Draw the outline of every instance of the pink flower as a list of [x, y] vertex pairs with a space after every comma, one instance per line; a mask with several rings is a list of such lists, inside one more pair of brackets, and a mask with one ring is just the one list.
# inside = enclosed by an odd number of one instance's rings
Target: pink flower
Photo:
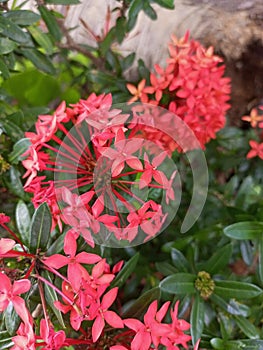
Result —
[[0, 241], [0, 255], [4, 255], [5, 254], [11, 250], [12, 250], [16, 243], [14, 240], [6, 238], [1, 238]]
[[148, 350], [153, 342], [156, 349], [158, 347], [161, 335], [162, 337], [169, 333], [169, 325], [160, 323], [161, 320], [166, 312], [169, 305], [169, 302], [165, 304], [164, 308], [162, 309], [161, 314], [158, 314], [157, 309], [157, 301], [153, 301], [150, 305], [144, 317], [144, 323], [136, 319], [128, 319], [124, 320], [124, 325], [136, 332], [136, 334], [131, 344], [131, 350]]
[[11, 338], [14, 343], [14, 346], [9, 350], [34, 350], [36, 349], [35, 344], [35, 336], [32, 327], [30, 323], [21, 323], [17, 331], [17, 335]]
[[41, 350], [59, 350], [59, 349], [68, 344], [65, 344], [66, 337], [65, 332], [61, 330], [57, 332], [54, 331], [54, 328], [51, 323], [50, 325], [47, 320], [43, 319], [41, 319], [40, 324], [40, 335], [46, 344], [46, 346]]
[[157, 168], [164, 160], [168, 153], [164, 152], [160, 153], [160, 154], [153, 158], [152, 162], [150, 163], [148, 156], [145, 152], [144, 157], [144, 164], [145, 170], [144, 170], [139, 182], [139, 188], [141, 189], [150, 184], [153, 178], [157, 183], [162, 184], [167, 180], [166, 177], [162, 171], [158, 170], [157, 169]]
[[5, 213], [0, 213], [0, 225], [5, 224], [9, 222], [10, 222], [10, 217], [4, 214]]
[[65, 237], [64, 245], [64, 249], [66, 256], [61, 255], [59, 254], [55, 254], [45, 259], [44, 262], [47, 266], [57, 269], [59, 269], [64, 266], [68, 265], [67, 275], [70, 282], [75, 290], [79, 290], [80, 282], [83, 276], [87, 274], [86, 269], [80, 264], [93, 264], [101, 260], [101, 257], [96, 254], [90, 253], [82, 252], [76, 255], [77, 248], [76, 237], [72, 231], [68, 231]]
[[7, 308], [9, 303], [12, 302], [15, 310], [22, 320], [26, 323], [28, 323], [30, 319], [30, 316], [26, 307], [25, 300], [18, 295], [25, 293], [30, 289], [31, 285], [30, 281], [27, 279], [23, 279], [15, 281], [12, 286], [10, 279], [3, 273], [0, 273], [0, 312], [3, 312]]
[[114, 328], [123, 328], [124, 326], [122, 319], [114, 312], [107, 309], [112, 305], [116, 298], [117, 297], [118, 289], [116, 286], [104, 295], [101, 302], [98, 306], [97, 315], [93, 324], [92, 329], [92, 338], [94, 343], [97, 341], [101, 334], [105, 326], [105, 321], [111, 326]]
[[257, 156], [262, 159], [263, 159], [263, 143], [259, 143], [253, 140], [252, 139], [249, 143], [252, 149], [251, 149], [247, 155], [248, 160], [250, 158], [252, 158]]
[[113, 161], [111, 168], [112, 174], [113, 177], [118, 176], [122, 171], [125, 165], [125, 163], [133, 169], [139, 170], [143, 170], [143, 166], [138, 157], [132, 155], [141, 148], [143, 143], [142, 139], [134, 139], [126, 141], [125, 139], [119, 141], [114, 143], [115, 149], [109, 147], [103, 152], [103, 156], [108, 158]]

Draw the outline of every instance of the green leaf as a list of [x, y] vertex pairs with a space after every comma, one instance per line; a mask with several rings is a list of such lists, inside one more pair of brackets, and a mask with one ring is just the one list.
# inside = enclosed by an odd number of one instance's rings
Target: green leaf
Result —
[[128, 31], [131, 31], [135, 25], [136, 23], [139, 12], [142, 10], [143, 6], [143, 1], [139, 0], [133, 0], [130, 5], [128, 15], [128, 21], [127, 25]]
[[[60, 324], [64, 329], [65, 327], [63, 317], [60, 311], [55, 307], [54, 302], [59, 300], [57, 294], [55, 290], [47, 284], [44, 285], [45, 298], [47, 302], [56, 316]], [[48, 271], [43, 271], [42, 274], [44, 278], [48, 281], [53, 284], [50, 274]]]
[[115, 34], [118, 42], [120, 45], [125, 37], [126, 31], [126, 19], [123, 15], [122, 17], [119, 17], [116, 21], [115, 30]]
[[13, 11], [9, 11], [3, 14], [4, 17], [9, 19], [13, 22], [18, 25], [24, 26], [31, 25], [36, 22], [40, 20], [41, 16], [36, 13], [32, 11], [26, 10], [11, 10]]
[[122, 70], [124, 71], [128, 69], [133, 63], [136, 56], [136, 55], [134, 52], [130, 54], [122, 59], [121, 62]]
[[189, 263], [185, 257], [180, 251], [175, 248], [172, 248], [171, 251], [171, 255], [172, 261], [175, 267], [181, 272], [190, 272], [191, 268], [190, 264]]
[[37, 68], [45, 73], [53, 75], [57, 72], [56, 71], [51, 60], [45, 55], [39, 51], [35, 49], [21, 49], [21, 53], [34, 64], [36, 68]]
[[263, 235], [262, 235], [259, 240], [258, 243], [258, 269], [259, 277], [262, 284], [263, 282]]
[[159, 287], [156, 287], [146, 292], [142, 295], [136, 300], [132, 303], [129, 306], [124, 312], [122, 316], [122, 318], [131, 318], [129, 317], [136, 318], [141, 318], [146, 311], [148, 307], [154, 300], [158, 300], [160, 297], [160, 291]]
[[143, 10], [144, 12], [150, 19], [155, 20], [157, 19], [157, 14], [156, 12], [152, 7], [147, 0], [146, 0], [144, 1], [143, 2]]
[[260, 338], [260, 334], [258, 329], [247, 319], [245, 317], [239, 316], [234, 318], [238, 326], [241, 330], [248, 338], [253, 339], [258, 339]]
[[246, 305], [241, 303], [234, 299], [231, 299], [227, 302], [222, 298], [219, 296], [215, 294], [213, 294], [210, 296], [210, 300], [220, 307], [223, 310], [228, 313], [232, 315], [238, 315], [246, 317], [250, 316], [251, 312], [250, 308]]
[[21, 176], [20, 172], [15, 168], [12, 165], [10, 169], [10, 170], [4, 174], [3, 179], [5, 186], [8, 187], [11, 192], [17, 196], [23, 199], [27, 199], [29, 197], [28, 196], [24, 191], [23, 186], [21, 180], [20, 181]]
[[2, 16], [0, 16], [0, 30], [2, 35], [7, 37], [19, 43], [25, 44], [29, 39], [29, 35], [26, 33], [17, 25], [10, 20]]
[[38, 27], [32, 26], [28, 28], [28, 30], [38, 45], [45, 50], [46, 54], [49, 55], [53, 53], [53, 45], [47, 33], [43, 33]]
[[49, 11], [45, 6], [42, 5], [38, 7], [38, 8], [43, 19], [46, 24], [49, 31], [51, 35], [55, 40], [56, 41], [60, 41], [62, 38], [62, 33], [58, 24], [56, 18], [52, 12], [53, 11]]
[[18, 231], [19, 232], [23, 243], [27, 246], [29, 245], [30, 230], [30, 226], [31, 220], [30, 214], [26, 204], [21, 200], [19, 200], [18, 204], [17, 204], [15, 213], [16, 223]]
[[253, 298], [258, 296], [262, 293], [262, 289], [257, 286], [256, 285], [244, 282], [232, 281], [221, 281], [223, 280], [217, 281], [215, 279], [215, 286], [214, 293], [223, 298], [230, 299], [230, 298], [239, 299], [248, 299]]
[[31, 144], [30, 140], [27, 138], [22, 138], [14, 144], [13, 149], [8, 158], [10, 163], [14, 164], [18, 164], [21, 159], [21, 155], [26, 152]]
[[256, 239], [262, 235], [263, 233], [263, 222], [245, 221], [233, 224], [229, 226], [228, 226], [223, 230], [225, 235], [233, 239], [241, 240], [248, 239]]
[[188, 294], [195, 293], [196, 291], [195, 286], [194, 284], [197, 277], [195, 275], [188, 273], [178, 273], [167, 277], [163, 280], [160, 283], [160, 287], [162, 291], [167, 292], [173, 294]]
[[216, 314], [218, 315], [218, 319], [220, 326], [220, 332], [222, 336], [223, 339], [226, 340], [230, 338], [233, 333], [233, 326], [232, 317], [224, 312], [220, 312], [220, 311]]
[[2, 126], [3, 126], [6, 133], [13, 141], [17, 141], [24, 137], [24, 133], [22, 129], [14, 122], [9, 119], [9, 116], [2, 121]]
[[13, 304], [11, 303], [9, 303], [7, 308], [4, 313], [4, 316], [6, 329], [11, 336], [14, 336], [19, 326], [21, 321], [20, 318], [14, 309]]
[[47, 4], [62, 5], [73, 5], [78, 4], [81, 2], [78, 0], [45, 0], [46, 5]]
[[175, 8], [174, 4], [174, 0], [152, 0], [152, 2], [154, 2], [165, 8], [169, 9], [173, 9]]
[[232, 244], [228, 244], [228, 245], [222, 247], [215, 252], [209, 260], [205, 263], [206, 269], [206, 271], [213, 275], [217, 273], [225, 267], [228, 263], [232, 253]]
[[165, 261], [161, 262], [156, 262], [155, 264], [157, 271], [159, 271], [162, 275], [167, 276], [174, 274], [178, 271], [177, 270], [174, 266], [169, 263]]
[[10, 349], [14, 344], [12, 341], [12, 337], [8, 337], [8, 336], [5, 338], [0, 340], [0, 350]]
[[52, 244], [48, 249], [46, 253], [46, 256], [50, 256], [61, 252], [63, 250], [64, 244], [64, 240], [66, 233], [65, 231], [64, 233], [59, 235], [59, 236]]
[[201, 336], [203, 331], [204, 325], [204, 300], [199, 296], [201, 295], [197, 294], [194, 300], [192, 307], [190, 316], [191, 332], [192, 340], [192, 344], [195, 345], [195, 344]]
[[7, 38], [0, 38], [0, 55], [7, 54], [13, 51], [17, 46], [15, 42]]
[[51, 214], [48, 205], [44, 202], [37, 208], [34, 214], [31, 222], [30, 231], [30, 242], [29, 247], [31, 252], [37, 252], [38, 249], [45, 251], [48, 241], [50, 237], [50, 232], [51, 228], [52, 220]]
[[0, 71], [4, 79], [8, 79], [9, 77], [9, 70], [6, 64], [2, 58], [0, 56]]
[[112, 288], [117, 287], [121, 288], [119, 287], [123, 286], [128, 278], [134, 270], [138, 262], [139, 258], [139, 253], [136, 253], [124, 266], [113, 281], [112, 280], [111, 287]]

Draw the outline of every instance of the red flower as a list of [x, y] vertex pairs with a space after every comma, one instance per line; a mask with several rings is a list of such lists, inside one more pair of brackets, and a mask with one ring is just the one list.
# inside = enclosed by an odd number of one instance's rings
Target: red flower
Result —
[[40, 335], [46, 344], [42, 350], [58, 350], [67, 345], [68, 344], [65, 344], [66, 337], [65, 332], [61, 330], [57, 332], [54, 331], [54, 327], [46, 320], [45, 319], [41, 319], [40, 324]]
[[105, 326], [105, 321], [111, 326], [114, 328], [123, 328], [124, 326], [122, 319], [114, 312], [107, 309], [112, 305], [116, 298], [117, 297], [118, 289], [116, 286], [104, 295], [101, 302], [97, 307], [97, 315], [93, 324], [92, 329], [92, 338], [94, 343], [97, 341], [101, 334]]
[[16, 243], [14, 240], [6, 238], [1, 238], [0, 241], [0, 255], [4, 255], [5, 254], [11, 250], [12, 250]]
[[76, 255], [77, 248], [76, 237], [72, 231], [68, 231], [65, 237], [64, 244], [64, 250], [67, 256], [64, 256], [59, 254], [55, 254], [45, 259], [44, 262], [47, 266], [58, 269], [66, 265], [68, 265], [67, 275], [69, 280], [72, 285], [74, 290], [78, 290], [79, 288], [82, 277], [87, 274], [86, 269], [80, 264], [93, 264], [101, 260], [101, 257], [96, 254], [90, 253], [82, 252]]
[[12, 337], [12, 341], [14, 342], [14, 346], [9, 350], [35, 350], [35, 336], [32, 327], [30, 323], [21, 323], [17, 331], [16, 336]]
[[[124, 320], [124, 324], [129, 328], [135, 331], [136, 334], [131, 344], [131, 350], [148, 350], [153, 342], [156, 349], [158, 347], [160, 338], [162, 336], [164, 336], [169, 333], [169, 325], [160, 323], [159, 321], [162, 317], [158, 319], [157, 306], [157, 301], [153, 301], [150, 305], [147, 312], [144, 316], [144, 323], [136, 319], [128, 319]], [[170, 304], [165, 304], [165, 308]]]
[[251, 149], [247, 155], [248, 160], [250, 158], [252, 158], [257, 156], [262, 159], [263, 159], [263, 143], [259, 143], [253, 140], [252, 139], [249, 143], [252, 149]]
[[5, 213], [0, 213], [0, 225], [5, 224], [9, 222], [10, 222], [10, 217], [4, 214]]
[[11, 301], [15, 310], [22, 320], [27, 324], [31, 318], [28, 311], [26, 307], [25, 300], [18, 295], [25, 293], [30, 289], [31, 285], [30, 281], [27, 279], [23, 279], [15, 281], [12, 286], [10, 279], [3, 273], [0, 273], [0, 312], [3, 312], [8, 306]]

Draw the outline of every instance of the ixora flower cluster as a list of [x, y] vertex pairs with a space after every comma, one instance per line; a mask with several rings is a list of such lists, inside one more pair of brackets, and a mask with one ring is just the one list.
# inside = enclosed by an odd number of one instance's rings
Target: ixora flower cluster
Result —
[[[177, 181], [176, 167], [170, 156], [176, 144], [182, 149], [193, 148], [201, 148], [190, 129], [185, 127], [178, 117], [177, 138], [176, 143], [171, 135], [175, 124], [172, 113], [154, 106], [134, 105], [126, 114], [120, 109], [112, 108], [112, 95], [92, 95], [67, 108], [64, 101], [52, 115], [40, 115], [36, 124], [36, 132], [27, 132], [26, 137], [30, 140], [31, 144], [22, 163], [27, 170], [23, 177], [27, 179], [24, 187], [27, 192], [33, 193], [33, 203], [36, 208], [44, 201], [48, 204], [52, 213], [53, 223], [52, 230], [58, 224], [61, 232], [64, 225], [69, 225], [75, 235], [81, 233], [87, 244], [93, 247], [95, 243], [114, 246], [119, 246], [119, 242], [126, 242], [133, 245], [142, 243], [156, 236], [169, 221], [169, 209], [172, 213], [175, 202], [174, 187]], [[156, 198], [156, 190], [159, 194]]]
[[[88, 349], [103, 349], [118, 350], [149, 350], [153, 345], [156, 350], [160, 344], [168, 349], [179, 350], [180, 345], [187, 349], [191, 336], [185, 333], [190, 327], [189, 323], [178, 318], [178, 301], [172, 308], [167, 301], [158, 311], [158, 303], [156, 299], [149, 306], [142, 321], [134, 318], [122, 318], [117, 312], [110, 309], [117, 298], [118, 288], [112, 286], [117, 273], [122, 269], [123, 261], [119, 262], [111, 269], [107, 262], [98, 255], [93, 253], [81, 252], [76, 254], [78, 237], [71, 231], [67, 231], [64, 242], [64, 254], [54, 254], [47, 257], [46, 254], [32, 254], [13, 231], [7, 225], [10, 219], [5, 214], [0, 214], [0, 224], [13, 238], [0, 238], [0, 258], [9, 260], [16, 259], [16, 273], [7, 268], [0, 274], [0, 313], [4, 312], [11, 306], [20, 317], [20, 324], [14, 337], [10, 338], [12, 350], [33, 350], [39, 348], [43, 350], [58, 350], [68, 346]], [[45, 292], [47, 286], [61, 296], [63, 302], [56, 300], [53, 306], [64, 314], [69, 313], [69, 320], [71, 327], [66, 329], [69, 333], [73, 331], [79, 336], [73, 338], [67, 337], [65, 331], [52, 324], [50, 310], [47, 306], [47, 296]], [[40, 296], [42, 319], [38, 323], [32, 316], [31, 303], [28, 302], [30, 294], [37, 285]], [[53, 275], [57, 282], [45, 277], [45, 272]], [[170, 308], [170, 322], [163, 322]], [[63, 267], [67, 267], [67, 271], [64, 276], [58, 271]], [[199, 340], [195, 346], [195, 350], [198, 348]]]
[[259, 108], [253, 108], [251, 111], [249, 116], [243, 116], [241, 119], [250, 123], [251, 127], [255, 129], [255, 132], [257, 129], [256, 135], [259, 142], [255, 140], [250, 140], [249, 144], [250, 144], [251, 149], [247, 155], [248, 160], [249, 159], [254, 157], [258, 157], [263, 160], [263, 131], [260, 129], [263, 129], [263, 113], [260, 111], [263, 111], [263, 106], [259, 106]]
[[150, 80], [148, 85], [145, 78], [140, 82], [137, 87], [131, 84], [127, 84], [127, 88], [133, 96], [129, 102], [139, 101], [161, 106], [168, 109], [173, 112], [183, 120], [193, 131], [203, 148], [207, 142], [214, 138], [217, 131], [224, 127], [225, 123], [225, 112], [231, 107], [228, 103], [230, 92], [230, 79], [224, 76], [225, 66], [221, 64], [222, 59], [213, 53], [213, 47], [206, 49], [198, 42], [193, 40], [189, 40], [189, 31], [183, 38], [179, 39], [173, 36], [169, 47], [169, 57], [167, 60], [167, 65], [163, 68], [156, 64], [155, 71], [150, 73]]

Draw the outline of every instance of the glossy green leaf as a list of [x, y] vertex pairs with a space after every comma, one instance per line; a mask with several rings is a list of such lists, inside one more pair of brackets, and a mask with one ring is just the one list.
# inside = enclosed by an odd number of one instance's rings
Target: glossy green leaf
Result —
[[29, 39], [29, 38], [28, 34], [24, 32], [21, 28], [10, 20], [2, 16], [0, 16], [0, 26], [1, 34], [19, 43], [25, 44]]
[[55, 40], [56, 41], [60, 41], [62, 37], [62, 33], [60, 29], [56, 19], [53, 13], [46, 8], [45, 6], [41, 5], [42, 6], [38, 6], [38, 8], [43, 19], [46, 24], [49, 31], [51, 35]]
[[248, 239], [256, 239], [263, 234], [263, 222], [245, 221], [243, 222], [236, 223], [226, 227], [224, 230], [224, 234], [229, 237], [233, 239], [241, 240]]
[[127, 22], [128, 31], [132, 31], [130, 30], [135, 26], [139, 12], [142, 10], [143, 6], [143, 1], [139, 0], [132, 0], [132, 1], [129, 8], [128, 17], [128, 24]]
[[206, 271], [212, 275], [217, 273], [225, 267], [228, 263], [232, 253], [232, 244], [228, 244], [228, 245], [222, 247], [217, 250], [216, 251], [208, 261], [207, 260], [205, 264], [206, 268]]
[[134, 53], [132, 53], [122, 59], [121, 61], [121, 65], [123, 70], [124, 71], [129, 68], [130, 68], [130, 67], [133, 63], [135, 59], [136, 54]]
[[53, 53], [53, 45], [47, 33], [42, 32], [38, 27], [32, 26], [28, 28], [28, 30], [38, 45], [45, 50], [46, 54], [49, 55]]
[[258, 339], [260, 338], [260, 334], [258, 329], [246, 318], [241, 316], [237, 316], [239, 317], [235, 317], [235, 319], [236, 323], [241, 330], [248, 338], [253, 339]]
[[12, 122], [11, 118], [6, 117], [2, 122], [2, 126], [3, 126], [6, 133], [13, 141], [17, 141], [24, 137], [24, 133], [22, 129], [13, 121]]
[[28, 196], [24, 191], [23, 186], [21, 180], [21, 175], [20, 173], [15, 167], [11, 166], [11, 167], [8, 172], [7, 172], [4, 174], [3, 179], [5, 185], [11, 192], [12, 193], [23, 199], [27, 199], [29, 197]]
[[32, 11], [26, 10], [12, 10], [3, 14], [4, 17], [9, 19], [14, 23], [18, 25], [24, 26], [31, 25], [36, 22], [40, 20], [40, 15]]
[[[44, 288], [45, 298], [47, 302], [56, 316], [60, 324], [63, 328], [65, 328], [65, 324], [64, 322], [62, 313], [54, 306], [54, 302], [59, 300], [56, 292], [52, 287], [47, 284], [44, 284]], [[45, 271], [42, 272], [42, 274], [45, 279], [51, 283], [53, 283], [49, 272], [45, 270]]]
[[252, 265], [254, 257], [254, 249], [253, 245], [250, 240], [241, 240], [240, 243], [240, 250], [242, 257], [243, 261], [244, 259], [245, 264], [249, 266]]
[[141, 318], [147, 310], [148, 306], [155, 300], [158, 300], [160, 296], [160, 291], [159, 287], [156, 287], [146, 292], [133, 302], [132, 302], [129, 306], [124, 312], [122, 316], [122, 318], [131, 318], [129, 317], [136, 318]]
[[32, 218], [30, 229], [30, 242], [29, 247], [31, 252], [37, 252], [39, 248], [43, 251], [45, 251], [48, 241], [50, 237], [50, 232], [52, 223], [52, 219], [50, 211], [48, 205], [44, 202], [37, 208]]
[[0, 53], [1, 55], [9, 53], [13, 51], [17, 46], [17, 44], [13, 41], [7, 38], [0, 38]]
[[11, 336], [14, 336], [19, 326], [21, 321], [20, 318], [14, 309], [12, 302], [11, 304], [10, 302], [7, 308], [4, 313], [5, 323], [6, 329]]
[[218, 321], [220, 325], [220, 331], [223, 339], [226, 340], [230, 338], [233, 332], [233, 326], [232, 317], [224, 312], [222, 312], [218, 311], [217, 313]]
[[51, 255], [60, 253], [63, 249], [64, 245], [64, 240], [66, 233], [65, 231], [64, 233], [59, 235], [59, 236], [52, 244], [48, 249], [46, 253], [46, 256], [51, 256]]
[[37, 68], [45, 73], [49, 74], [54, 75], [55, 73], [56, 72], [52, 62], [48, 57], [39, 51], [35, 49], [22, 49], [21, 51], [24, 56], [32, 62], [35, 66]]
[[13, 149], [8, 158], [10, 163], [14, 164], [18, 164], [21, 159], [21, 155], [25, 153], [29, 148], [29, 147], [31, 144], [30, 140], [27, 138], [22, 138], [14, 144]]
[[112, 280], [111, 287], [111, 288], [115, 287], [119, 287], [119, 288], [124, 285], [126, 281], [133, 271], [134, 271], [139, 259], [139, 253], [136, 253], [124, 266], [113, 281]]
[[241, 299], [248, 299], [253, 298], [258, 296], [262, 293], [262, 289], [255, 285], [250, 283], [233, 281], [228, 280], [224, 281], [220, 280], [222, 281], [215, 281], [215, 286], [214, 293], [224, 298], [228, 299], [232, 298]]
[[116, 21], [115, 32], [116, 38], [119, 44], [122, 43], [123, 39], [125, 38], [126, 32], [126, 19], [123, 15], [122, 17], [119, 17]]
[[8, 336], [10, 337], [7, 336], [6, 338], [2, 339], [0, 339], [0, 350], [10, 349], [14, 344], [12, 341], [12, 337]]
[[171, 251], [171, 255], [172, 261], [174, 265], [178, 270], [178, 271], [183, 272], [190, 272], [191, 268], [191, 267], [189, 263], [185, 257], [180, 251], [175, 248], [172, 248]]
[[174, 9], [175, 5], [174, 7], [174, 0], [151, 0], [154, 2], [165, 8], [170, 9]]
[[238, 315], [246, 317], [250, 316], [251, 312], [250, 308], [246, 305], [237, 301], [238, 300], [232, 299], [231, 299], [228, 301], [225, 300], [219, 296], [215, 294], [212, 294], [209, 299], [223, 310], [228, 313], [234, 315]]
[[199, 294], [196, 294], [192, 307], [190, 316], [191, 332], [192, 340], [192, 344], [195, 345], [195, 344], [201, 336], [203, 331], [204, 325], [204, 317], [205, 313], [204, 306], [204, 301], [200, 296]]
[[169, 263], [165, 261], [163, 262], [156, 262], [155, 264], [157, 271], [159, 271], [162, 275], [167, 276], [177, 273], [177, 269], [172, 265]]
[[173, 294], [189, 294], [194, 293], [196, 292], [195, 285], [196, 275], [195, 275], [188, 273], [178, 273], [167, 277], [163, 280], [160, 283], [160, 287], [162, 291], [167, 292]]
[[23, 243], [27, 246], [29, 245], [30, 229], [31, 219], [29, 211], [27, 205], [21, 200], [20, 199], [16, 207], [15, 215], [17, 228], [20, 235]]
[[8, 79], [9, 77], [9, 71], [8, 67], [2, 58], [0, 56], [0, 72], [2, 76], [4, 79]]
[[157, 14], [155, 10], [153, 8], [149, 3], [147, 0], [143, 1], [143, 10], [144, 12], [150, 19], [155, 20], [157, 19]]

